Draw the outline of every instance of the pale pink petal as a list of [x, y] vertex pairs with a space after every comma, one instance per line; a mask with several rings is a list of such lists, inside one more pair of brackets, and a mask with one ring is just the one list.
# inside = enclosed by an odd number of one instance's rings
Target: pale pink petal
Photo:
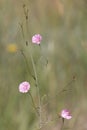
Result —
[[66, 119], [71, 119], [73, 117], [71, 116], [66, 116]]

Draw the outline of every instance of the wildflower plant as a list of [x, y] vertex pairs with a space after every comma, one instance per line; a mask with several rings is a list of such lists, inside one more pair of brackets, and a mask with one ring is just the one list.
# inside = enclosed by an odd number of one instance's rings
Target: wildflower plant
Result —
[[[25, 38], [24, 33], [23, 26], [24, 25], [20, 24], [23, 38], [24, 38], [24, 43], [25, 41], [26, 46], [29, 46], [29, 54], [31, 61], [32, 65], [32, 69], [34, 73], [31, 73], [28, 64], [29, 66], [28, 61], [25, 54], [23, 50], [21, 50], [21, 54], [22, 54], [25, 60], [27, 67], [28, 70], [30, 75], [33, 79], [35, 81], [36, 91], [38, 99], [38, 100], [36, 103], [34, 98], [33, 95], [32, 93], [31, 95], [32, 87], [30, 84], [31, 81], [22, 81], [19, 85], [19, 92], [24, 94], [29, 93], [32, 103], [33, 107], [38, 118], [37, 119], [39, 120], [38, 123], [39, 121], [38, 125], [39, 123], [38, 128], [39, 130], [43, 128], [46, 125], [52, 122], [54, 120], [48, 120], [48, 119], [44, 121], [43, 122], [42, 112], [43, 114], [44, 105], [42, 105], [42, 102], [40, 92], [40, 88], [38, 80], [39, 80], [38, 77], [36, 65], [34, 60], [32, 51], [31, 50], [31, 46], [34, 44], [38, 45], [36, 46], [41, 45], [42, 39], [43, 39], [41, 34], [39, 34], [39, 33], [32, 36], [31, 39], [32, 43], [30, 43], [30, 41]], [[61, 118], [62, 119], [61, 130], [63, 130], [64, 122], [65, 118], [66, 119], [68, 120], [72, 118], [71, 114], [70, 114], [69, 110], [65, 109], [63, 109], [60, 114], [60, 115], [59, 117], [57, 114], [57, 120], [60, 116]], [[28, 33], [28, 10], [24, 4], [23, 6], [25, 17], [26, 23], [27, 35]], [[67, 90], [67, 86], [71, 84], [74, 79], [72, 79], [58, 94], [62, 92]], [[45, 105], [46, 105], [49, 103], [47, 102]]]

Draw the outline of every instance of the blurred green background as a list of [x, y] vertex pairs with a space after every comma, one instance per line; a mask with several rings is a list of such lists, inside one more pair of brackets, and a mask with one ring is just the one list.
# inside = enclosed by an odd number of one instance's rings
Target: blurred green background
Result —
[[[37, 98], [36, 91], [35, 82], [29, 74], [24, 58], [20, 51], [21, 49], [25, 53], [29, 66], [31, 73], [34, 74], [33, 71], [29, 53], [30, 48], [26, 45], [25, 41], [28, 40], [31, 44], [31, 39], [33, 35], [39, 33], [42, 35], [43, 39], [41, 44], [41, 48], [35, 45], [32, 45], [32, 51], [35, 63], [38, 76], [38, 80], [40, 89], [40, 93], [42, 101], [42, 104], [49, 103], [44, 109], [42, 113], [43, 119], [43, 123], [46, 118], [46, 114], [48, 119], [53, 119], [54, 121], [43, 128], [43, 130], [60, 130], [61, 124], [61, 119], [55, 119], [58, 114], [62, 109], [66, 108], [70, 110], [72, 114], [73, 118], [69, 121], [65, 121], [65, 128], [69, 128], [73, 130], [87, 130], [87, 122], [86, 124], [87, 116], [87, 55], [87, 0], [0, 0], [0, 85], [0, 130], [37, 130], [38, 122], [33, 109], [30, 98], [27, 94], [22, 94], [18, 92], [18, 87], [21, 82], [26, 80], [30, 82], [31, 86], [31, 92], [34, 98], [36, 104], [38, 103]], [[25, 5], [25, 10], [29, 10], [28, 26], [26, 28], [26, 23], [24, 10], [23, 5]], [[57, 93], [64, 89], [65, 89], [62, 93]], [[22, 37], [24, 32], [24, 38]], [[65, 88], [66, 84], [68, 86]]]

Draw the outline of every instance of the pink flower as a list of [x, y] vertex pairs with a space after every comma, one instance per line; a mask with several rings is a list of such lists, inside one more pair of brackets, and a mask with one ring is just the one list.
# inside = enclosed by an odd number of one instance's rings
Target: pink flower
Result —
[[67, 119], [71, 119], [72, 117], [69, 111], [70, 110], [65, 109], [61, 111], [61, 117]]
[[42, 36], [39, 34], [35, 34], [32, 38], [32, 43], [39, 44], [40, 44], [41, 40], [42, 40]]
[[27, 93], [29, 91], [30, 87], [30, 86], [29, 82], [25, 81], [21, 83], [20, 82], [19, 88], [19, 92], [23, 93]]

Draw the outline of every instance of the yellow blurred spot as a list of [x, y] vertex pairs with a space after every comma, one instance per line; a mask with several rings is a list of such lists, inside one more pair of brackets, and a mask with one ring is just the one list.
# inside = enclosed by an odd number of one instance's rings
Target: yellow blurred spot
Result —
[[17, 46], [16, 44], [8, 44], [6, 48], [7, 51], [11, 53], [13, 53], [17, 52], [18, 47]]

